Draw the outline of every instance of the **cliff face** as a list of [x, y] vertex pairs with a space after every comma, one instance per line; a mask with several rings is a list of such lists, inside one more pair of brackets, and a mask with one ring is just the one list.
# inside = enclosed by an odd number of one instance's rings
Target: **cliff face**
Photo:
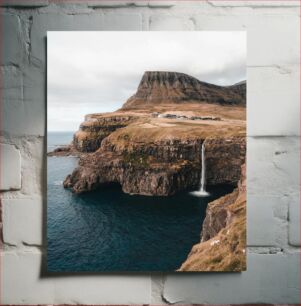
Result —
[[[129, 138], [127, 133], [106, 137], [98, 151], [85, 157], [80, 160], [80, 166], [64, 181], [64, 186], [72, 189], [76, 194], [98, 188], [101, 184], [110, 183], [120, 183], [124, 192], [134, 194], [167, 196], [189, 188], [198, 188], [200, 180], [201, 166], [201, 146], [204, 141], [208, 155], [207, 171], [208, 175], [207, 183], [212, 185], [225, 183], [236, 184], [240, 176], [240, 167], [244, 159], [246, 145], [244, 137], [235, 137], [224, 139], [217, 138], [204, 140], [205, 139], [183, 140], [179, 139], [173, 140], [167, 140], [136, 142]], [[223, 159], [223, 154], [227, 150], [227, 158]]]
[[176, 72], [152, 71], [147, 71], [143, 76], [136, 93], [123, 105], [123, 109], [130, 109], [147, 106], [151, 104], [196, 102], [215, 103], [225, 105], [245, 105], [245, 85], [241, 84], [227, 87], [219, 86], [200, 81], [195, 78], [185, 74]]
[[178, 271], [242, 271], [246, 270], [246, 197], [246, 170], [245, 163], [242, 167], [241, 176], [238, 186], [232, 193], [218, 199], [208, 204], [206, 213], [206, 217], [203, 223], [201, 238], [201, 243], [194, 245], [186, 260]]
[[239, 180], [241, 176], [241, 166], [245, 160], [246, 148], [246, 142], [244, 137], [240, 138], [234, 137], [230, 137], [226, 138], [210, 138], [206, 139], [205, 146], [206, 154], [206, 179], [208, 184], [216, 185], [217, 184], [229, 184], [236, 185]]
[[138, 116], [124, 115], [117, 115], [101, 116], [97, 116], [97, 114], [87, 115], [84, 122], [80, 126], [79, 130], [74, 135], [73, 140], [73, 144], [76, 149], [81, 152], [94, 152], [100, 147], [102, 140], [116, 130], [122, 128], [126, 126], [135, 120]]
[[246, 102], [246, 81], [243, 81], [238, 83], [228, 87], [228, 88], [242, 97], [244, 101], [244, 105]]

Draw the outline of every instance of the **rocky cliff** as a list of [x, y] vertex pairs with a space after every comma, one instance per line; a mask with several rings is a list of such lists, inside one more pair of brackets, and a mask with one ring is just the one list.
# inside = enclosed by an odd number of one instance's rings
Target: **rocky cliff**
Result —
[[246, 170], [245, 163], [242, 167], [241, 176], [237, 188], [231, 193], [208, 204], [206, 212], [206, 217], [203, 224], [200, 243], [193, 246], [191, 251], [186, 260], [178, 271], [242, 271], [246, 270], [246, 197]]
[[241, 96], [243, 99], [243, 104], [246, 104], [246, 81], [242, 81], [240, 82], [235, 84], [231, 86], [228, 86], [229, 89], [234, 92]]
[[195, 78], [185, 74], [176, 72], [152, 71], [146, 71], [143, 76], [136, 93], [124, 104], [123, 109], [133, 109], [141, 107], [146, 107], [151, 104], [182, 103], [215, 103], [225, 105], [245, 105], [245, 84], [241, 83], [241, 84], [225, 87], [202, 82]]
[[[104, 140], [99, 150], [94, 153], [81, 158], [79, 167], [65, 179], [64, 186], [70, 188], [75, 192], [79, 193], [95, 189], [106, 183], [120, 183], [124, 192], [132, 194], [155, 195], [165, 196], [174, 194], [179, 191], [199, 187], [201, 168], [201, 146], [204, 141], [209, 154], [207, 170], [208, 175], [207, 184], [236, 184], [239, 179], [240, 167], [244, 159], [246, 145], [244, 137], [235, 137], [224, 139], [219, 138], [203, 139], [168, 139], [158, 140], [146, 139], [142, 142], [135, 140], [136, 135], [129, 136], [126, 129], [118, 134], [113, 134]], [[227, 156], [223, 160], [223, 155], [226, 150]]]
[[85, 120], [80, 126], [79, 130], [74, 135], [73, 144], [76, 149], [81, 152], [94, 152], [100, 147], [102, 140], [116, 130], [122, 128], [126, 126], [139, 117], [131, 115], [109, 114], [110, 115], [102, 114], [92, 114], [86, 116]]

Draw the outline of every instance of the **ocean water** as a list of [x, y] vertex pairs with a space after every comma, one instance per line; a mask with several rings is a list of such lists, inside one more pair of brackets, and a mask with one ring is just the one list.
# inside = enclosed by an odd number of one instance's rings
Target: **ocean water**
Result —
[[[231, 191], [233, 188], [229, 186], [209, 187], [210, 196], [201, 198], [190, 195], [188, 191], [179, 193], [174, 196], [165, 197], [134, 196], [123, 193], [119, 185], [107, 186], [99, 190], [75, 196], [70, 190], [63, 189], [62, 183], [65, 177], [77, 166], [78, 160], [73, 157], [48, 157], [47, 223], [48, 250], [47, 261], [49, 271], [56, 272], [82, 272], [135, 271], [174, 271], [180, 267], [187, 257], [193, 245], [199, 242], [201, 229], [205, 214], [207, 203]], [[48, 146], [53, 147], [59, 144], [68, 144], [72, 139], [72, 133], [51, 133], [48, 137]]]
[[63, 145], [67, 145], [71, 143], [73, 138], [73, 132], [48, 132], [47, 135], [47, 152], [52, 151], [56, 148]]

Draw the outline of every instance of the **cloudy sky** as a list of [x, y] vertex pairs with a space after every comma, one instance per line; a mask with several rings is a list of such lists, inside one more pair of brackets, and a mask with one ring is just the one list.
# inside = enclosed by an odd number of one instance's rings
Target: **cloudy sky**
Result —
[[48, 78], [48, 131], [75, 131], [83, 120], [85, 114], [99, 112], [109, 112], [118, 109], [134, 93], [145, 70], [175, 71], [185, 73], [207, 82], [222, 85], [230, 85], [240, 81], [246, 79], [246, 32], [132, 32], [64, 32], [48, 32], [47, 38]]

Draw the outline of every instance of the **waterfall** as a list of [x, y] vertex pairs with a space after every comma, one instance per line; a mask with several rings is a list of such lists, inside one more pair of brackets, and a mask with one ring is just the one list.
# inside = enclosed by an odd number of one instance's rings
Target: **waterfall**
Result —
[[205, 141], [203, 141], [201, 151], [201, 173], [200, 186], [198, 191], [191, 192], [192, 195], [202, 197], [209, 196], [209, 195], [208, 191], [207, 193], [205, 188], [206, 184], [206, 170], [205, 151]]
[[198, 191], [205, 193], [206, 193], [205, 189], [206, 177], [206, 170], [205, 153], [205, 145], [203, 141], [201, 152], [201, 167], [202, 165], [201, 173], [200, 190]]

